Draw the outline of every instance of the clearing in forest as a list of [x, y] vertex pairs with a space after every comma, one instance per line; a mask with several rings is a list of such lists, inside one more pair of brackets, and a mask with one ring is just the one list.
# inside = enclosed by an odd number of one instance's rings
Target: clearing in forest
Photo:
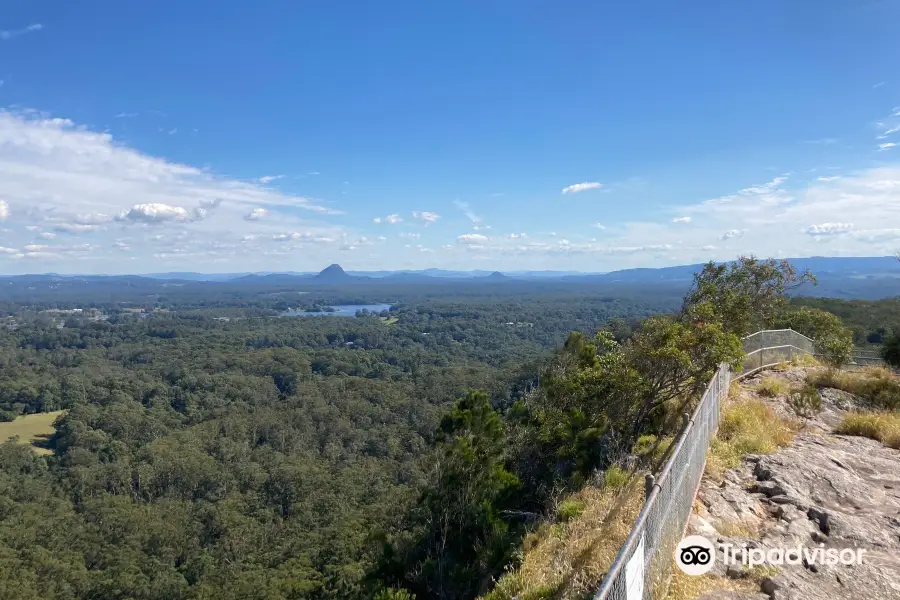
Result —
[[32, 449], [39, 454], [49, 454], [53, 452], [43, 445], [55, 433], [54, 423], [57, 417], [61, 416], [65, 411], [61, 410], [52, 412], [23, 415], [10, 422], [0, 422], [0, 444], [11, 438], [18, 436], [18, 443], [31, 445]]

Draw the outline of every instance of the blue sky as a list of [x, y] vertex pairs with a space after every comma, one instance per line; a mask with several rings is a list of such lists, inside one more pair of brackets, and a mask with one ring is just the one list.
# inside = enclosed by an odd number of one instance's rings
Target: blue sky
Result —
[[316, 270], [334, 261], [353, 269], [445, 268], [606, 270], [733, 258], [742, 252], [777, 256], [886, 254], [900, 246], [900, 51], [900, 40], [892, 30], [900, 15], [900, 0], [761, 1], [753, 3], [579, 2], [284, 2], [224, 3], [20, 2], [3, 8], [0, 31], [0, 272], [102, 273], [165, 271]]

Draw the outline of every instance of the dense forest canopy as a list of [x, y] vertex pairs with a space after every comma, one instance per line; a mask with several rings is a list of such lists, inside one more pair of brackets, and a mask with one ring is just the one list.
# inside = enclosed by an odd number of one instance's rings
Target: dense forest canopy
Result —
[[[850, 334], [822, 310], [797, 311], [784, 294], [806, 277], [785, 263], [744, 259], [731, 270], [708, 265], [685, 298], [672, 287], [645, 288], [510, 284], [340, 287], [300, 290], [284, 286], [229, 290], [220, 286], [177, 286], [168, 294], [106, 286], [7, 291], [0, 340], [0, 419], [64, 409], [42, 457], [23, 444], [0, 444], [0, 597], [20, 599], [131, 598], [145, 600], [212, 598], [475, 598], [512, 562], [529, 525], [546, 515], [554, 492], [575, 488], [624, 457], [641, 434], [664, 434], [721, 362], [740, 362], [740, 337], [755, 328], [787, 323], [814, 335], [831, 336], [839, 353]], [[380, 302], [393, 304], [389, 314], [361, 314], [357, 317], [275, 317], [285, 309]]]
[[[26, 445], [0, 445], [0, 598], [343, 598], [365, 596], [363, 584], [378, 551], [372, 535], [388, 517], [414, 502], [425, 480], [424, 464], [442, 416], [470, 389], [486, 390], [495, 406], [508, 405], [537, 381], [540, 361], [573, 330], [591, 332], [610, 320], [623, 338], [647, 315], [676, 308], [676, 296], [629, 298], [617, 293], [504, 292], [493, 289], [445, 289], [446, 296], [434, 299], [435, 290], [393, 288], [391, 293], [336, 290], [303, 294], [281, 289], [248, 295], [176, 296], [142, 304], [102, 299], [109, 290], [79, 296], [78, 290], [5, 304], [9, 317], [0, 331], [0, 416], [7, 421], [23, 414], [67, 409], [48, 444], [54, 454], [37, 457]], [[263, 316], [288, 307], [382, 300], [396, 302], [389, 321], [373, 315], [359, 318]], [[78, 307], [81, 312], [46, 311]]]

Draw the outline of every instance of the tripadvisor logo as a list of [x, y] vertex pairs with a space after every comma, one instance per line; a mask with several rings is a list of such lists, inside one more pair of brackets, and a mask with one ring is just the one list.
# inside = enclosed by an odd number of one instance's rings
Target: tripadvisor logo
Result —
[[[861, 565], [866, 550], [859, 548], [825, 548], [823, 543], [816, 547], [807, 547], [800, 545], [784, 548], [753, 548], [741, 547], [728, 543], [722, 543], [717, 545], [721, 551], [723, 564], [730, 566], [740, 564], [751, 568], [762, 565], [778, 566], [807, 564], [826, 565]], [[712, 569], [716, 561], [716, 546], [705, 537], [693, 535], [681, 540], [675, 550], [675, 562], [684, 573], [695, 576], [706, 574]]]
[[688, 575], [698, 576], [706, 574], [713, 568], [716, 558], [715, 548], [712, 542], [702, 536], [693, 535], [686, 537], [680, 541], [675, 551], [675, 561], [679, 568]]

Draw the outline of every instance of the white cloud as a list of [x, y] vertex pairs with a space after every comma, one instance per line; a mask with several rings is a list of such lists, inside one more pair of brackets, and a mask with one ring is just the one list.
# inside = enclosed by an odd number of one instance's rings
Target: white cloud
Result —
[[886, 143], [882, 143], [878, 145], [879, 151], [883, 151], [888, 150], [897, 146], [899, 144], [892, 142], [888, 142]]
[[373, 219], [373, 222], [377, 224], [383, 223], [392, 224], [403, 222], [403, 218], [395, 213], [382, 218], [383, 217], [377, 217]]
[[457, 237], [458, 243], [470, 245], [475, 244], [479, 244], [487, 242], [489, 239], [488, 237], [480, 234], [462, 234]]
[[705, 245], [700, 247], [700, 250], [705, 251], [711, 251], [716, 250], [716, 246], [710, 245]]
[[321, 244], [327, 244], [336, 242], [336, 239], [329, 237], [316, 235], [310, 232], [289, 232], [287, 233], [275, 234], [272, 236], [272, 240], [281, 242], [288, 241], [299, 241], [316, 243]]
[[598, 182], [585, 182], [581, 183], [570, 185], [562, 189], [562, 194], [576, 193], [592, 189], [597, 189], [602, 187], [602, 184]]
[[267, 184], [273, 181], [280, 179], [284, 177], [284, 175], [268, 175], [266, 176], [259, 177], [258, 181], [263, 184]]
[[440, 219], [440, 215], [433, 212], [429, 212], [413, 211], [412, 215], [414, 219], [420, 220], [424, 222], [426, 226], [430, 225]]
[[24, 246], [24, 250], [28, 252], [37, 252], [45, 250], [50, 247], [46, 245], [34, 244], [29, 244]]
[[465, 202], [454, 200], [454, 205], [462, 211], [468, 219], [474, 223], [479, 223], [482, 221], [481, 217], [477, 216], [470, 208], [469, 204]]
[[39, 237], [43, 239], [51, 240], [57, 237], [55, 233], [49, 232], [42, 232]]
[[827, 182], [836, 181], [840, 179], [840, 176], [821, 176], [817, 178], [817, 181], [822, 182]]
[[688, 216], [683, 216], [685, 217], [679, 217], [672, 220], [673, 223], [690, 223], [692, 220], [692, 218]]
[[62, 222], [54, 224], [53, 228], [56, 232], [76, 234], [77, 233], [83, 233], [95, 231], [102, 229], [99, 225], [79, 223]]
[[404, 232], [399, 234], [399, 237], [404, 238], [413, 239], [417, 239], [421, 236], [419, 235], [421, 234], [417, 233]]
[[526, 233], [511, 233], [506, 235], [507, 240], [508, 239], [521, 239], [526, 238], [528, 237]]
[[267, 216], [268, 212], [265, 208], [257, 207], [252, 209], [247, 215], [243, 218], [248, 221], [257, 221]]
[[602, 230], [606, 230], [606, 226], [598, 222], [593, 225], [593, 227], [594, 227], [602, 231]]
[[[61, 118], [52, 118], [33, 110], [22, 109], [15, 112], [0, 109], [0, 219], [5, 219], [15, 231], [23, 232], [24, 228], [73, 236], [92, 235], [107, 253], [98, 252], [89, 272], [141, 272], [155, 268], [150, 248], [152, 229], [130, 227], [128, 244], [135, 252], [134, 259], [124, 263], [121, 256], [108, 252], [123, 226], [162, 224], [169, 230], [183, 232], [197, 245], [238, 238], [251, 230], [265, 238], [286, 229], [308, 230], [321, 238], [338, 238], [345, 228], [319, 220], [341, 212], [323, 202], [269, 188], [256, 181], [243, 181], [215, 174], [210, 168], [199, 168], [144, 154], [114, 139], [109, 133], [100, 133]], [[253, 247], [245, 245], [233, 263], [246, 270], [271, 268]], [[244, 220], [255, 209], [278, 210], [279, 219]], [[47, 270], [67, 272], [67, 265], [47, 262]], [[326, 256], [304, 256], [308, 262], [327, 260]], [[28, 240], [18, 239], [6, 246], [18, 247]], [[178, 254], [169, 249], [155, 251], [173, 255]], [[208, 249], [191, 250], [197, 257]], [[120, 119], [132, 115], [122, 112]], [[311, 219], [302, 213], [314, 213]]]
[[741, 230], [733, 229], [728, 231], [721, 235], [720, 239], [722, 240], [737, 239], [743, 237], [747, 230]]
[[39, 31], [43, 29], [43, 25], [39, 23], [31, 24], [23, 28], [15, 30], [0, 30], [0, 40], [8, 40], [30, 33]]
[[183, 207], [175, 206], [159, 203], [136, 204], [130, 209], [122, 211], [116, 219], [120, 221], [128, 221], [152, 223], [159, 223], [167, 221], [185, 221], [191, 219], [191, 213]]
[[851, 223], [823, 223], [811, 225], [805, 229], [805, 233], [812, 236], [824, 236], [837, 235], [849, 232], [855, 226]]
[[900, 125], [896, 126], [890, 127], [884, 130], [881, 134], [876, 137], [876, 139], [885, 139], [889, 136], [898, 132], [900, 132]]

